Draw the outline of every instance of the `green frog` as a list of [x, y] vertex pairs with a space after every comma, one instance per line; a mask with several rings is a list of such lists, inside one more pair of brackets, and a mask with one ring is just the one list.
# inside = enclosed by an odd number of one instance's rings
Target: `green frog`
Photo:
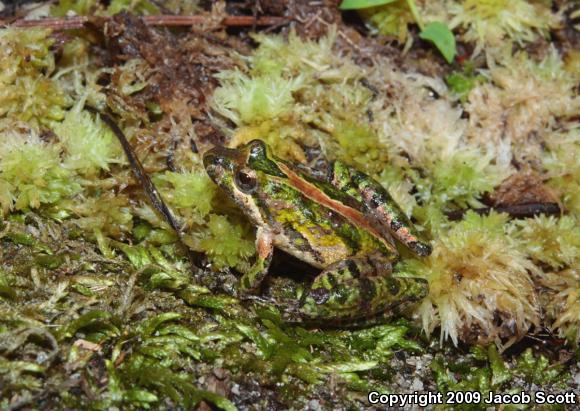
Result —
[[257, 258], [251, 269], [241, 277], [239, 291], [245, 295], [257, 293], [271, 262], [274, 246], [322, 270], [293, 305], [293, 310], [304, 320], [326, 322], [358, 320], [381, 314], [389, 314], [404, 303], [417, 301], [425, 297], [429, 289], [424, 279], [392, 275], [393, 267], [399, 257], [394, 238], [418, 256], [428, 256], [432, 248], [420, 239], [415, 227], [383, 187], [369, 176], [339, 161], [331, 163], [326, 171], [320, 172], [285, 161], [272, 155], [266, 144], [260, 140], [254, 140], [238, 148], [214, 147], [203, 155], [204, 166], [211, 179], [228, 194], [257, 228], [256, 242]]

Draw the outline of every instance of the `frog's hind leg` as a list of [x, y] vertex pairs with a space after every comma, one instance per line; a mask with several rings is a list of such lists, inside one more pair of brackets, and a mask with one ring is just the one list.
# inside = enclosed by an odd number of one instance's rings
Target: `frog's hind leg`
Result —
[[383, 223], [391, 234], [415, 253], [420, 256], [428, 256], [431, 252], [431, 247], [425, 242], [421, 240], [413, 224], [383, 186], [369, 176], [339, 161], [337, 161], [330, 165], [328, 176], [327, 175], [328, 182], [338, 189], [363, 202], [369, 212], [375, 216], [379, 222]]
[[309, 289], [305, 291], [300, 301], [298, 310], [305, 321], [338, 321], [342, 322], [359, 319], [390, 311], [404, 303], [408, 303], [422, 299], [427, 295], [428, 289], [427, 283], [424, 279], [404, 277], [394, 277], [382, 269], [378, 270], [372, 258], [352, 258], [334, 264], [317, 276]]

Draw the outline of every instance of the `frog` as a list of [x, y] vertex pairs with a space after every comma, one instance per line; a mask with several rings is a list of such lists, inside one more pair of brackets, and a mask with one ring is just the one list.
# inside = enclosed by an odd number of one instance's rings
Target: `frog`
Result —
[[256, 228], [256, 260], [239, 280], [238, 291], [241, 296], [257, 296], [271, 264], [274, 249], [278, 248], [321, 271], [294, 301], [284, 303], [285, 308], [301, 321], [333, 324], [371, 318], [376, 315], [387, 316], [423, 299], [429, 293], [426, 279], [393, 270], [400, 258], [397, 242], [420, 258], [431, 254], [432, 248], [420, 235], [417, 229], [384, 187], [370, 176], [339, 160], [331, 161], [322, 171], [276, 157], [264, 141], [256, 139], [235, 148], [215, 146], [203, 154], [203, 163], [208, 176], [237, 205]]

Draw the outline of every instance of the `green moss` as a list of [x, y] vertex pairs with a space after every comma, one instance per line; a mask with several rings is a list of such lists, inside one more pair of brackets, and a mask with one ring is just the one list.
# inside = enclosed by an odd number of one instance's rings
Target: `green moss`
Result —
[[522, 249], [536, 262], [548, 264], [554, 269], [559, 269], [576, 265], [580, 259], [580, 227], [577, 220], [574, 216], [563, 216], [559, 218], [552, 216], [539, 216], [533, 219], [515, 221], [514, 225], [518, 230], [514, 233], [515, 237], [521, 244]]
[[359, 11], [362, 16], [369, 24], [374, 31], [386, 36], [394, 36], [401, 44], [405, 44], [409, 38], [409, 24], [414, 23], [415, 19], [409, 5], [407, 0], [397, 0], [385, 5], [376, 7], [366, 8]]
[[44, 204], [52, 204], [80, 192], [80, 185], [74, 181], [72, 173], [68, 169], [62, 167], [59, 146], [45, 143], [29, 129], [30, 134], [4, 133], [1, 138], [0, 145], [0, 203], [4, 216], [12, 210], [24, 210], [30, 208], [37, 208]]
[[108, 171], [111, 163], [125, 163], [124, 155], [117, 139], [110, 129], [98, 119], [93, 119], [92, 115], [77, 106], [67, 112], [62, 122], [55, 123], [53, 129], [66, 151], [66, 156], [63, 166], [82, 175], [93, 175], [102, 170]]
[[135, 1], [131, 0], [114, 0], [108, 3], [106, 7], [103, 3], [97, 0], [59, 0], [57, 4], [53, 5], [50, 10], [52, 16], [61, 17], [68, 15], [71, 12], [77, 15], [106, 15], [110, 16], [123, 11], [127, 11], [142, 15], [159, 14], [160, 10], [154, 1], [140, 0]]
[[[515, 245], [505, 235], [507, 216], [499, 214], [481, 216], [469, 211], [462, 222], [454, 225], [447, 231], [443, 230], [435, 239], [433, 254], [424, 260], [404, 260], [403, 265], [418, 275], [427, 277], [430, 287], [429, 295], [417, 310], [422, 318], [424, 330], [429, 334], [436, 326], [441, 325], [441, 340], [449, 337], [456, 343], [461, 336], [468, 339], [473, 338], [480, 343], [487, 343], [492, 341], [501, 346], [503, 339], [508, 338], [508, 344], [513, 343], [519, 336], [524, 335], [532, 324], [537, 324], [539, 320], [536, 297], [528, 271], [537, 272], [537, 269]], [[473, 326], [482, 329], [474, 336], [460, 332], [463, 329], [473, 329]], [[506, 333], [505, 327], [511, 328]], [[497, 313], [503, 314], [498, 318]]]
[[235, 267], [239, 265], [246, 259], [255, 253], [255, 248], [253, 242], [247, 238], [247, 235], [241, 226], [230, 222], [226, 216], [211, 214], [209, 217], [208, 228], [199, 242], [199, 246], [200, 250], [206, 252], [218, 269], [229, 267]]
[[[437, 355], [431, 364], [439, 391], [443, 392], [454, 391], [463, 391], [480, 392], [482, 400], [488, 397], [490, 392], [521, 393], [521, 385], [513, 386], [514, 381], [522, 377], [526, 382], [544, 386], [555, 383], [558, 388], [570, 378], [569, 374], [565, 372], [562, 366], [550, 366], [546, 356], [534, 354], [531, 349], [525, 350], [519, 357], [509, 360], [502, 357], [493, 346], [489, 346], [487, 350], [481, 347], [473, 348], [469, 354], [464, 356], [458, 361], [449, 361], [442, 355]], [[480, 410], [485, 408], [480, 401], [471, 405], [464, 405], [462, 409]], [[509, 407], [508, 403], [501, 406]]]
[[423, 192], [421, 196], [432, 201], [437, 201], [440, 205], [454, 204], [464, 208], [468, 206], [475, 207], [482, 206], [478, 200], [484, 192], [489, 192], [503, 180], [504, 176], [501, 169], [493, 165], [491, 156], [485, 156], [477, 150], [457, 150], [448, 158], [443, 158], [431, 165], [429, 180], [432, 185], [428, 194]]
[[530, 42], [541, 36], [546, 36], [550, 28], [556, 24], [557, 18], [551, 12], [548, 6], [539, 2], [529, 2], [522, 0], [468, 0], [463, 2], [453, 3], [449, 10], [452, 15], [451, 27], [461, 27], [466, 31], [462, 36], [465, 41], [476, 43], [477, 47], [475, 53], [476, 54], [486, 46], [490, 48], [504, 46], [513, 42], [517, 43]]
[[473, 63], [468, 63], [465, 64], [463, 71], [454, 72], [445, 77], [445, 81], [453, 93], [459, 98], [462, 103], [466, 103], [470, 92], [477, 85], [486, 81], [486, 78], [480, 74], [476, 74], [473, 67]]
[[254, 124], [262, 121], [274, 119], [288, 115], [292, 108], [294, 101], [292, 93], [300, 87], [302, 82], [301, 78], [285, 79], [278, 76], [271, 76], [249, 77], [240, 72], [233, 72], [228, 75], [228, 84], [216, 90], [213, 96], [213, 104], [217, 111], [234, 122], [238, 125], [247, 124]]
[[515, 370], [516, 373], [524, 377], [527, 382], [539, 385], [544, 385], [550, 383], [563, 383], [570, 377], [565, 371], [563, 366], [559, 365], [551, 365], [548, 359], [543, 355], [534, 355], [532, 349], [528, 347], [518, 359]]
[[64, 109], [70, 105], [70, 99], [57, 84], [49, 77], [53, 72], [55, 67], [54, 56], [49, 49], [54, 40], [49, 37], [50, 31], [41, 29], [0, 29], [0, 118], [8, 116], [19, 120], [44, 123], [62, 119], [64, 115]]
[[166, 201], [171, 205], [178, 208], [182, 216], [191, 216], [193, 212], [196, 214], [190, 218], [199, 223], [212, 209], [212, 202], [216, 192], [216, 188], [207, 175], [204, 170], [196, 170], [182, 173], [170, 172], [165, 172], [164, 174], [156, 176], [155, 182], [161, 190]]
[[73, 12], [77, 15], [88, 15], [98, 9], [100, 5], [100, 0], [59, 0], [57, 4], [51, 6], [50, 12], [52, 16], [59, 17], [65, 17], [68, 13]]

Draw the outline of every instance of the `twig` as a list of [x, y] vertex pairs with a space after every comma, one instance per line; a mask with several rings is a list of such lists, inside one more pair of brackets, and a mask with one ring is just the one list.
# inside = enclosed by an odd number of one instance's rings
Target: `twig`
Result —
[[[106, 17], [91, 16], [76, 16], [64, 18], [48, 18], [32, 20], [27, 20], [21, 19], [14, 21], [6, 20], [0, 20], [0, 26], [21, 27], [21, 28], [34, 27], [44, 27], [56, 30], [83, 29], [87, 24], [102, 25], [111, 18]], [[153, 26], [190, 26], [203, 24], [209, 20], [210, 16], [198, 15], [183, 16], [177, 15], [157, 15], [141, 17], [146, 24]], [[261, 26], [281, 25], [289, 22], [289, 18], [274, 16], [263, 16], [255, 18], [252, 16], [227, 16], [222, 19], [221, 24], [228, 27]]]
[[[505, 206], [491, 207], [487, 207], [471, 210], [481, 215], [486, 215], [493, 211], [500, 213], [506, 213], [513, 218], [529, 218], [540, 214], [553, 215], [561, 214], [562, 211], [557, 203], [532, 203], [528, 204], [524, 204]], [[468, 210], [458, 210], [446, 213], [447, 217], [452, 221], [461, 219]]]
[[179, 235], [182, 233], [181, 226], [176, 219], [164, 201], [161, 195], [151, 180], [127, 139], [122, 131], [112, 118], [105, 114], [90, 106], [85, 106], [86, 109], [94, 114], [99, 115], [102, 121], [113, 131], [120, 143], [128, 159], [133, 172], [145, 191], [155, 209], [160, 212], [175, 232]]

